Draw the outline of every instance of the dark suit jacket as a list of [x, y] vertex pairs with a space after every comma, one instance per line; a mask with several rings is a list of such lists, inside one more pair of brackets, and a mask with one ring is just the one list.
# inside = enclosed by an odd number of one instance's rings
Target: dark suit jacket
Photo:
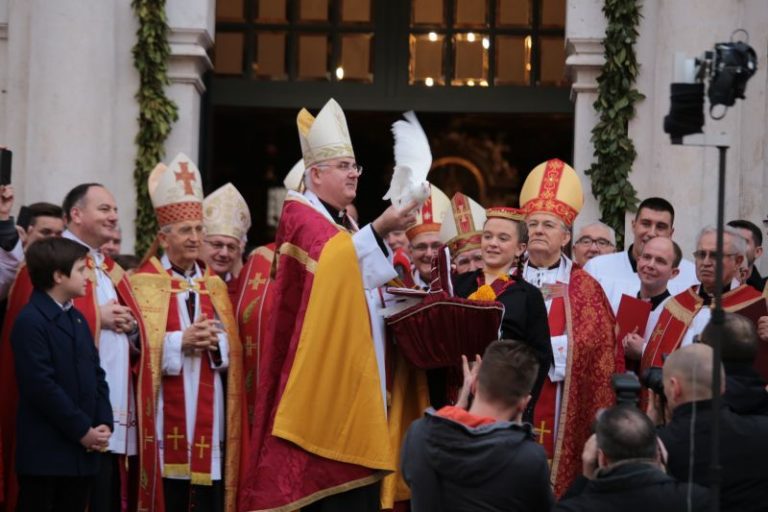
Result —
[[113, 419], [108, 387], [88, 325], [82, 314], [74, 308], [65, 311], [46, 293], [35, 290], [14, 324], [11, 337], [19, 395], [17, 422], [16, 469], [19, 475], [83, 476], [95, 474], [98, 470], [101, 453], [86, 451], [79, 440], [93, 427], [104, 424], [111, 428]]
[[[759, 415], [738, 415], [723, 404], [719, 412], [720, 422], [720, 445], [721, 485], [720, 505], [723, 512], [734, 511], [742, 512], [765, 511], [768, 503], [768, 428], [768, 417]], [[690, 432], [693, 415], [693, 401], [676, 407], [668, 424], [657, 431], [668, 451], [668, 472], [679, 481], [687, 481], [690, 464], [691, 437]], [[693, 482], [708, 487], [711, 483], [709, 474], [712, 420], [714, 416], [711, 400], [696, 401], [693, 468]]]

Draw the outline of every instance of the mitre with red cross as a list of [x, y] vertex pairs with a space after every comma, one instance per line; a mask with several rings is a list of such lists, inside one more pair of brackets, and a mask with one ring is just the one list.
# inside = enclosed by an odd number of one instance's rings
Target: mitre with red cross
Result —
[[583, 206], [584, 198], [581, 182], [575, 170], [571, 167], [558, 159], [552, 159], [540, 164], [532, 170], [526, 179], [520, 194], [520, 204], [526, 215], [539, 212], [550, 213], [561, 219], [570, 227]]
[[201, 176], [196, 166], [186, 155], [179, 153], [167, 167], [161, 162], [154, 168], [148, 179], [148, 190], [160, 227], [175, 223], [190, 220], [203, 220], [203, 210], [202, 206], [203, 196]]
[[480, 204], [462, 193], [456, 193], [450, 200], [451, 208], [443, 220], [440, 230], [440, 241], [448, 246], [453, 257], [464, 252], [480, 248], [480, 244], [483, 228], [486, 218], [485, 210]]
[[430, 232], [440, 233], [441, 223], [450, 210], [451, 206], [450, 200], [447, 195], [434, 185], [430, 183], [430, 195], [421, 208], [417, 209], [417, 222], [406, 230], [406, 236], [411, 240], [421, 233]]
[[245, 200], [236, 188], [231, 183], [227, 183], [210, 194], [203, 201], [204, 223], [207, 235], [217, 235], [231, 237], [239, 241], [245, 242], [247, 238], [247, 233], [251, 225], [251, 218], [248, 206]]

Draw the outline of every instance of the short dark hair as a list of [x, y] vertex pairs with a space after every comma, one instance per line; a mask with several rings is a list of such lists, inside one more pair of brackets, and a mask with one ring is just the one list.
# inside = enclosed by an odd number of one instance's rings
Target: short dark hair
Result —
[[29, 226], [34, 226], [38, 217], [51, 217], [63, 219], [63, 210], [61, 206], [46, 202], [38, 202], [31, 204], [27, 207], [29, 212]]
[[498, 340], [491, 343], [485, 350], [478, 376], [478, 385], [485, 397], [492, 402], [496, 402], [509, 406], [513, 406], [530, 393], [538, 373], [539, 363], [536, 353], [531, 347], [522, 342], [514, 340]]
[[31, 282], [34, 288], [44, 291], [50, 290], [54, 285], [53, 273], [57, 271], [69, 277], [76, 262], [86, 256], [88, 252], [88, 247], [69, 239], [56, 237], [50, 237], [33, 242], [27, 249], [25, 256], [26, 264]]
[[763, 237], [761, 229], [756, 225], [749, 220], [741, 219], [728, 221], [727, 225], [735, 228], [749, 230], [752, 234], [753, 242], [756, 247], [761, 247], [763, 243]]
[[[759, 344], [759, 340], [756, 329], [752, 321], [745, 317], [736, 313], [726, 312], [722, 331], [721, 352], [723, 362], [739, 362], [752, 364], [757, 354]], [[702, 332], [700, 339], [705, 344], [712, 346], [715, 333], [715, 327], [711, 321]]]
[[668, 212], [671, 216], [671, 224], [674, 224], [675, 213], [674, 208], [670, 202], [665, 199], [658, 197], [645, 198], [639, 205], [634, 219], [637, 219], [642, 209], [648, 209], [659, 212]]
[[91, 187], [103, 187], [103, 185], [95, 182], [85, 183], [76, 186], [68, 192], [63, 201], [62, 208], [66, 217], [67, 222], [71, 222], [71, 209], [84, 199]]
[[612, 463], [630, 459], [655, 459], [657, 452], [657, 440], [655, 427], [647, 415], [634, 406], [624, 405], [617, 405], [603, 411], [598, 418], [596, 426], [597, 446]]
[[673, 268], [678, 268], [682, 260], [683, 256], [682, 251], [680, 247], [676, 242], [672, 241], [674, 255]]
[[136, 269], [141, 265], [141, 260], [138, 256], [131, 254], [118, 254], [113, 257], [113, 260], [122, 268], [127, 271]]

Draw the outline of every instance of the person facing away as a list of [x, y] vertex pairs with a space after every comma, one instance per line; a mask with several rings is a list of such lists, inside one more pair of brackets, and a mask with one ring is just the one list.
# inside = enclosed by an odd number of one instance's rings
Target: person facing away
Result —
[[465, 387], [473, 391], [474, 399], [467, 411], [461, 405], [464, 400], [459, 399], [459, 405], [427, 410], [425, 416], [411, 425], [402, 447], [401, 465], [404, 479], [411, 489], [411, 507], [414, 512], [441, 512], [475, 510], [494, 511], [548, 511], [554, 499], [549, 480], [549, 472], [545, 450], [536, 442], [531, 425], [521, 423], [522, 415], [531, 397], [530, 393], [537, 376], [539, 363], [535, 350], [521, 341], [497, 340], [488, 346], [480, 363], [479, 357], [471, 374], [465, 369]]
[[113, 423], [108, 387], [86, 319], [72, 304], [72, 299], [86, 295], [86, 256], [88, 249], [77, 242], [61, 238], [48, 238], [34, 243], [27, 249], [26, 262], [34, 290], [28, 303], [17, 317], [11, 336], [19, 396], [17, 423], [16, 467], [19, 484], [17, 511], [83, 511], [87, 504], [92, 480], [98, 471], [103, 452], [107, 449]]
[[[762, 415], [739, 415], [730, 410], [723, 401], [718, 411], [713, 410], [712, 397], [713, 349], [702, 343], [697, 343], [677, 350], [667, 357], [663, 367], [663, 384], [668, 406], [672, 413], [670, 421], [657, 431], [668, 452], [668, 468], [671, 475], [681, 480], [691, 479], [695, 483], [710, 487], [712, 483], [710, 471], [712, 424], [715, 414], [719, 415], [720, 425], [719, 430], [721, 478], [720, 511], [765, 511], [768, 496], [768, 418]], [[650, 408], [651, 418], [659, 416], [655, 409]], [[721, 382], [726, 382], [723, 374]]]
[[[726, 376], [726, 386], [723, 400], [728, 407], [737, 414], [747, 415], [756, 414], [768, 415], [768, 391], [765, 381], [754, 367], [755, 360], [760, 342], [757, 335], [755, 327], [751, 320], [739, 314], [726, 312], [721, 341], [722, 361]], [[716, 336], [714, 325], [710, 322], [701, 334], [700, 341], [712, 347]]]
[[697, 485], [681, 483], [665, 473], [663, 452], [658, 442], [654, 424], [639, 408], [625, 405], [617, 405], [603, 411], [598, 417], [594, 434], [588, 440], [582, 452], [584, 485], [574, 485], [578, 490], [561, 501], [554, 507], [553, 512], [597, 512], [621, 510], [625, 512], [652, 510], [656, 512], [675, 512], [687, 510], [687, 504], [690, 497], [693, 510], [706, 510], [709, 504], [709, 494], [706, 489]]

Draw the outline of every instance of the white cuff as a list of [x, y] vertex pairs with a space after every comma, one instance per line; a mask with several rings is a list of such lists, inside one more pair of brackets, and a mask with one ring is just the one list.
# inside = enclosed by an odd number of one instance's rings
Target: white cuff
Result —
[[221, 356], [221, 365], [215, 366], [212, 359], [210, 363], [213, 370], [218, 371], [222, 371], [228, 369], [229, 363], [228, 336], [224, 333], [218, 334], [219, 344], [219, 352]]
[[551, 336], [551, 343], [554, 359], [554, 364], [550, 368], [548, 375], [552, 382], [559, 382], [564, 380], [567, 362], [568, 340], [567, 335]]
[[165, 375], [180, 375], [183, 367], [182, 340], [183, 331], [175, 331], [166, 334], [164, 338], [162, 362], [162, 373]]

